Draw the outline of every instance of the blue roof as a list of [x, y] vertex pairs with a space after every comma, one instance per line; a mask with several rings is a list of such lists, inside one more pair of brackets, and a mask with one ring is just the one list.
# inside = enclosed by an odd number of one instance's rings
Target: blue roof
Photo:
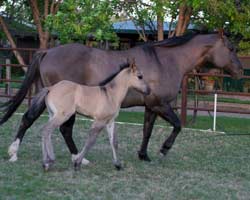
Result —
[[[115, 22], [113, 25], [113, 27], [116, 33], [137, 33], [137, 29], [141, 30], [141, 27], [138, 26], [137, 28], [132, 20], [126, 20], [128, 21]], [[163, 28], [164, 32], [168, 32], [169, 30], [169, 26], [170, 22], [164, 22], [163, 24]], [[145, 27], [145, 31], [148, 33], [150, 33], [152, 31], [150, 27], [146, 23]], [[157, 23], [158, 22], [154, 21], [152, 23], [153, 28], [156, 30], [157, 30]], [[189, 25], [188, 29], [192, 29], [193, 27], [193, 25]], [[172, 30], [174, 30], [173, 26], [171, 29]]]

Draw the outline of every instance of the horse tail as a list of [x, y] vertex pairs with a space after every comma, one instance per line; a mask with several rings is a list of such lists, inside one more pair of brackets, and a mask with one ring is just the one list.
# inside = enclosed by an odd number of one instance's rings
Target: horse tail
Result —
[[33, 82], [38, 78], [39, 74], [39, 68], [41, 61], [46, 54], [45, 50], [40, 52], [37, 52], [33, 57], [32, 61], [26, 73], [26, 75], [24, 80], [22, 83], [21, 87], [15, 96], [11, 99], [2, 105], [0, 106], [2, 113], [3, 111], [3, 115], [0, 119], [0, 125], [1, 125], [7, 121], [17, 109], [22, 102], [28, 92], [28, 91], [32, 85]]

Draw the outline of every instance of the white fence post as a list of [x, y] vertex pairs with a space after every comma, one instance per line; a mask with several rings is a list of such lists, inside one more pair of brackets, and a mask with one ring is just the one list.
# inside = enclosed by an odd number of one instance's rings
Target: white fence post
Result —
[[216, 122], [217, 108], [217, 93], [215, 93], [214, 96], [214, 112], [213, 125], [213, 131], [216, 131]]

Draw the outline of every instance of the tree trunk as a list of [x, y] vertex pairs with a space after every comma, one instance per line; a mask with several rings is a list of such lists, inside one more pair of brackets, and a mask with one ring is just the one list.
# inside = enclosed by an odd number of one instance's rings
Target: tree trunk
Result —
[[[5, 34], [7, 38], [10, 43], [12, 48], [17, 48], [15, 42], [12, 37], [5, 23], [3, 18], [0, 15], [0, 23]], [[18, 61], [21, 65], [25, 65], [25, 63], [22, 57], [18, 51], [14, 50], [14, 52], [13, 50], [14, 54]], [[21, 68], [26, 72], [28, 70], [24, 67]]]
[[180, 36], [184, 34], [187, 28], [190, 21], [190, 19], [192, 12], [192, 8], [188, 6], [187, 5], [184, 1], [180, 6], [179, 9], [179, 15], [178, 22], [176, 27], [175, 34], [176, 36]]
[[[44, 32], [41, 21], [42, 20], [40, 14], [38, 7], [37, 0], [29, 0], [30, 5], [32, 12], [35, 25], [36, 25], [39, 37], [40, 44], [40, 48], [43, 49], [47, 49], [48, 47], [49, 35], [48, 31], [45, 30]], [[47, 17], [49, 8], [48, 1], [49, 0], [45, 0], [44, 3], [44, 17], [43, 21]]]
[[164, 32], [163, 23], [163, 19], [161, 15], [158, 15], [157, 18], [157, 40], [160, 41], [164, 39]]

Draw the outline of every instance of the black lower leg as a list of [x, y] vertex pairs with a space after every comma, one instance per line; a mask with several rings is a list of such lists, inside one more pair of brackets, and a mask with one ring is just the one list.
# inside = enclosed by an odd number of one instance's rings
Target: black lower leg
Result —
[[63, 124], [60, 126], [60, 131], [62, 134], [69, 150], [71, 154], [77, 154], [78, 152], [78, 150], [73, 140], [72, 135], [72, 131], [75, 120], [75, 115], [72, 115], [69, 120], [68, 120]]
[[170, 106], [171, 105], [166, 105], [168, 106], [164, 106], [165, 110], [164, 112], [159, 115], [166, 120], [173, 126], [173, 130], [169, 137], [168, 137], [162, 145], [160, 152], [164, 155], [166, 155], [168, 151], [173, 145], [177, 136], [181, 130], [181, 123], [179, 119], [173, 110]]
[[151, 110], [146, 107], [145, 109], [144, 120], [143, 137], [142, 144], [141, 142], [140, 150], [138, 152], [138, 156], [140, 160], [149, 161], [150, 161], [150, 159], [147, 154], [147, 149], [149, 140], [151, 136], [154, 123], [156, 119], [157, 114], [151, 111]]
[[29, 111], [26, 111], [22, 118], [21, 123], [18, 129], [17, 134], [15, 137], [15, 139], [19, 139], [20, 141], [21, 142], [25, 134], [27, 129], [31, 126], [38, 117], [42, 114], [46, 107], [45, 102], [41, 102], [41, 104], [35, 109], [32, 108], [32, 107], [27, 110]]

